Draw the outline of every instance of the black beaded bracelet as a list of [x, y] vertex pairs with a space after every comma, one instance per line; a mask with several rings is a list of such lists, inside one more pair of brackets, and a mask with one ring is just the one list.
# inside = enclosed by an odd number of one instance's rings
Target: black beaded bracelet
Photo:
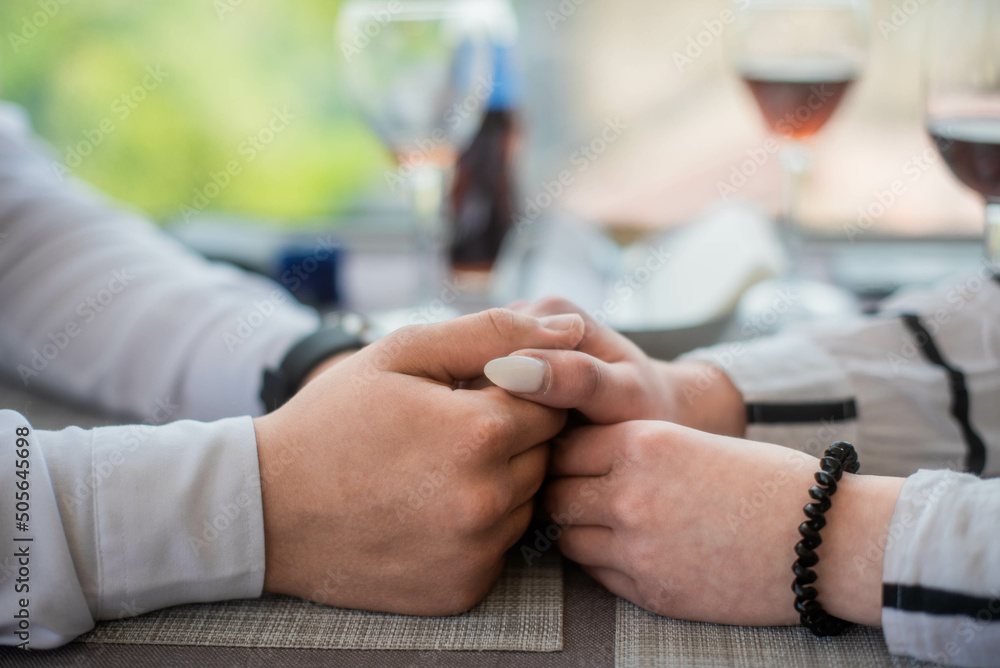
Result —
[[820, 561], [814, 550], [823, 542], [818, 532], [826, 525], [825, 512], [831, 508], [831, 499], [844, 472], [857, 473], [860, 467], [856, 451], [852, 443], [838, 442], [829, 447], [821, 460], [821, 470], [814, 475], [817, 485], [810, 488], [809, 495], [815, 501], [804, 506], [804, 513], [808, 519], [798, 529], [803, 539], [795, 546], [795, 552], [798, 557], [792, 569], [795, 576], [792, 589], [796, 596], [795, 607], [800, 616], [801, 624], [818, 637], [838, 636], [852, 624], [827, 613], [816, 599], [818, 592], [812, 585], [818, 578], [813, 568]]

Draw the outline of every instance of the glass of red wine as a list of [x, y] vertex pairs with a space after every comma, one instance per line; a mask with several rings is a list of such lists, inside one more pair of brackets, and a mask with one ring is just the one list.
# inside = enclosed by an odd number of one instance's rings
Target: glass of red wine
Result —
[[867, 59], [870, 31], [870, 8], [868, 0], [734, 0], [732, 10], [736, 17], [728, 43], [733, 64], [752, 94], [767, 126], [783, 143], [780, 159], [786, 176], [781, 218], [786, 233], [794, 230], [801, 179], [808, 169], [811, 155], [805, 143], [824, 127], [839, 107], [849, 89], [859, 77]]
[[1000, 4], [994, 0], [950, 0], [938, 4], [931, 16], [926, 43], [924, 88], [928, 131], [944, 159], [961, 182], [984, 197], [986, 204], [986, 258], [994, 265], [1000, 263]]

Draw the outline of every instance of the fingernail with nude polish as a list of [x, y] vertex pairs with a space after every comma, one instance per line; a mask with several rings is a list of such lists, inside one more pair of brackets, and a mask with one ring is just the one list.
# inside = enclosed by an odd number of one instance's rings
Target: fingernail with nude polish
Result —
[[496, 385], [510, 392], [531, 394], [539, 392], [543, 386], [547, 366], [545, 362], [534, 358], [518, 356], [512, 356], [493, 360], [488, 363], [484, 370], [485, 375]]

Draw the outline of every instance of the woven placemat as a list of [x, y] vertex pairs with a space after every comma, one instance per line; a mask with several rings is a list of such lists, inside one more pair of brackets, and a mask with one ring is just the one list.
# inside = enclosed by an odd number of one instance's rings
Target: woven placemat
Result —
[[260, 599], [175, 607], [124, 620], [100, 623], [94, 630], [77, 640], [88, 643], [179, 645], [315, 649], [412, 650], [501, 650], [531, 652], [552, 652], [562, 650], [563, 594], [562, 566], [556, 550], [552, 551], [529, 567], [519, 555], [511, 553], [503, 576], [488, 598], [466, 614], [444, 618], [419, 617], [368, 612], [328, 607], [295, 598], [267, 595]]
[[735, 668], [769, 666], [822, 666], [852, 668], [879, 668], [887, 666], [912, 667], [927, 667], [937, 665], [889, 655], [880, 628], [855, 626], [838, 638], [818, 639], [802, 627], [738, 627], [673, 620], [650, 613], [620, 598], [617, 603], [615, 657], [616, 668], [653, 668], [666, 667]]

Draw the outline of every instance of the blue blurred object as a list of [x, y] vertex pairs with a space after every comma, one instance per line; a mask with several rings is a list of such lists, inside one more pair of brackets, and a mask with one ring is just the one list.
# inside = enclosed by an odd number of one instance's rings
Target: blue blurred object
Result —
[[345, 253], [342, 245], [317, 244], [309, 245], [296, 244], [279, 249], [278, 267], [275, 278], [301, 302], [320, 308], [331, 308], [339, 306], [344, 302], [342, 274]]
[[518, 109], [521, 103], [521, 87], [520, 74], [515, 59], [515, 50], [513, 45], [496, 43], [494, 47], [494, 88], [487, 105], [489, 111]]

